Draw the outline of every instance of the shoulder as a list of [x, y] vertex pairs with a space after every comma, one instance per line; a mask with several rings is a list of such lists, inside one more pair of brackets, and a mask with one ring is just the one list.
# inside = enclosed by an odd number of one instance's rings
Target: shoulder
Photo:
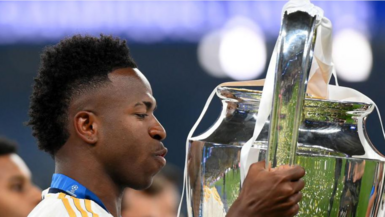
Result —
[[58, 193], [56, 194], [47, 194], [41, 202], [34, 209], [28, 216], [29, 217], [85, 217], [83, 216], [90, 217], [113, 217], [97, 204], [91, 200], [74, 198], [74, 197], [67, 195], [63, 193]]

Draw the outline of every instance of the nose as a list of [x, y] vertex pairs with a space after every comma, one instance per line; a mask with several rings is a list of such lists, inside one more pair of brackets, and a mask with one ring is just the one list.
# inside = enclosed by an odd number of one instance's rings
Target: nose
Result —
[[42, 199], [41, 196], [41, 188], [40, 190], [37, 186], [33, 185], [32, 185], [30, 190], [28, 198], [32, 199], [31, 200], [31, 204], [32, 202], [34, 206], [38, 204], [41, 200]]
[[161, 141], [165, 139], [167, 135], [165, 130], [164, 128], [156, 118], [154, 116], [154, 123], [150, 129], [150, 131], [149, 132], [151, 137], [157, 140]]

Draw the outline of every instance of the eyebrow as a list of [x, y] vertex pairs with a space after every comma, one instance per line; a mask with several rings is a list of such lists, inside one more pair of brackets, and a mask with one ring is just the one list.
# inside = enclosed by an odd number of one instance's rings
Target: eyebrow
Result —
[[27, 180], [26, 179], [24, 176], [20, 175], [16, 175], [9, 178], [9, 180], [10, 182], [21, 181], [23, 182]]
[[[142, 101], [144, 102], [140, 102], [136, 103], [134, 107], [141, 106], [145, 105], [147, 111], [151, 109], [153, 107], [153, 103], [148, 101]], [[158, 109], [157, 108], [157, 105], [155, 105], [154, 110]]]

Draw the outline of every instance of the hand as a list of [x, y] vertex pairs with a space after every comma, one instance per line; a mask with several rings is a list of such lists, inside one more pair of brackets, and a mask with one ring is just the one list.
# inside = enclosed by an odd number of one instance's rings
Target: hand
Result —
[[291, 217], [297, 214], [299, 210], [298, 202], [301, 200], [302, 196], [301, 190], [305, 187], [305, 182], [301, 179], [305, 174], [305, 170], [299, 166], [287, 166], [287, 165], [269, 170], [265, 169], [265, 162], [263, 161], [251, 165], [247, 176], [244, 181], [242, 189], [238, 198], [233, 204], [227, 214], [227, 217]]

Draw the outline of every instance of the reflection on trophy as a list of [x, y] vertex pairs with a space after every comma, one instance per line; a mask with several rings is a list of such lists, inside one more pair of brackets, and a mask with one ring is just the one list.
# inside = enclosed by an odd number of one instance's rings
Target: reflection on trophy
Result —
[[[385, 212], [383, 195], [384, 187], [384, 168], [385, 157], [375, 149], [366, 134], [365, 120], [374, 109], [374, 104], [366, 100], [349, 101], [336, 97], [321, 97], [311, 94], [306, 94], [309, 74], [312, 64], [315, 45], [317, 38], [319, 21], [318, 16], [303, 10], [288, 10], [283, 15], [280, 35], [276, 45], [277, 51], [274, 85], [272, 93], [272, 106], [269, 118], [265, 120], [259, 134], [255, 135], [255, 128], [258, 121], [263, 92], [250, 89], [222, 85], [215, 90], [222, 103], [222, 111], [216, 123], [206, 133], [189, 139], [189, 150], [187, 162], [187, 196], [189, 217], [209, 217], [224, 216], [239, 194], [241, 187], [241, 168], [242, 164], [241, 149], [251, 140], [250, 151], [255, 161], [266, 160], [268, 166], [276, 166], [286, 164], [299, 164], [306, 169], [306, 184], [298, 216], [362, 217], [367, 216], [383, 216]], [[344, 90], [337, 87], [328, 90], [332, 93]]]

